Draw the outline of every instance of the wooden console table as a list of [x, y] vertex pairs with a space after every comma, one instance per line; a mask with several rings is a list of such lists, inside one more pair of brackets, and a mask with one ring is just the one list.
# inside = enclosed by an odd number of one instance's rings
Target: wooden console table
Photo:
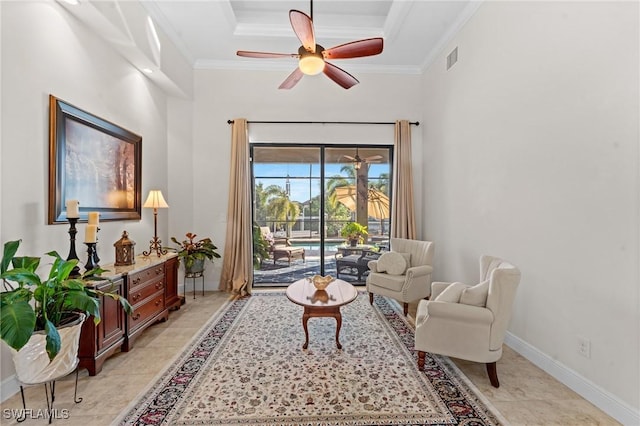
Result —
[[106, 265], [101, 267], [109, 271], [103, 274], [109, 281], [102, 281], [92, 285], [101, 290], [114, 292], [126, 297], [133, 308], [133, 315], [126, 315], [119, 302], [107, 297], [102, 297], [100, 309], [101, 321], [96, 326], [91, 316], [83, 324], [78, 355], [80, 361], [79, 368], [87, 368], [91, 377], [100, 372], [105, 360], [113, 354], [119, 351], [127, 352], [131, 349], [136, 338], [148, 327], [159, 321], [167, 321], [170, 309], [178, 309], [182, 303], [177, 290], [178, 259], [177, 254], [171, 253], [163, 256], [136, 256], [136, 264], [125, 266]]

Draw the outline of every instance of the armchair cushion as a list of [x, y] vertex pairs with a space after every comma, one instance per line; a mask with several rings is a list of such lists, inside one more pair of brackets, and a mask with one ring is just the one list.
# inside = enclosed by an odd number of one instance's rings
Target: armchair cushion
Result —
[[488, 279], [474, 286], [465, 288], [462, 292], [459, 302], [463, 304], [471, 305], [481, 307], [485, 307], [486, 305], [489, 288], [489, 281]]
[[459, 303], [460, 299], [462, 293], [468, 286], [460, 282], [455, 282], [451, 284], [434, 299], [434, 301], [442, 302], [455, 303]]
[[377, 267], [377, 272], [386, 272], [391, 275], [403, 275], [407, 269], [408, 263], [406, 257], [410, 257], [410, 254], [406, 253], [399, 253], [391, 251], [383, 253], [378, 260]]

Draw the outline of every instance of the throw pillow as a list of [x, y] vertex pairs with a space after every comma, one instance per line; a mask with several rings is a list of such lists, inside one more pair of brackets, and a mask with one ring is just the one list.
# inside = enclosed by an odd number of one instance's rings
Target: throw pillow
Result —
[[455, 282], [447, 286], [445, 290], [440, 293], [434, 300], [435, 301], [451, 303], [457, 303], [460, 301], [460, 297], [462, 293], [468, 286], [460, 282]]
[[386, 252], [379, 257], [377, 266], [378, 272], [386, 272], [390, 275], [402, 275], [405, 271], [407, 267], [407, 262], [405, 258], [402, 254], [395, 252]]
[[408, 269], [411, 265], [411, 253], [403, 253], [399, 252], [397, 253], [401, 255], [405, 258], [406, 262], [406, 266]]
[[474, 306], [485, 307], [487, 299], [489, 287], [489, 279], [474, 286], [470, 287], [464, 289], [460, 297], [460, 303]]

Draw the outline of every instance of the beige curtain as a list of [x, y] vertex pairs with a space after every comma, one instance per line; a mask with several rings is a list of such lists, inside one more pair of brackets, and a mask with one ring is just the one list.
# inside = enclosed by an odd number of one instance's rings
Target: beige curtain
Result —
[[411, 144], [411, 132], [409, 120], [398, 120], [395, 125], [395, 131], [392, 191], [393, 199], [391, 217], [391, 225], [390, 236], [398, 238], [415, 239], [416, 235], [414, 201]]
[[230, 169], [227, 227], [222, 271], [220, 285], [221, 290], [242, 296], [250, 294], [253, 278], [252, 247], [251, 199], [250, 174], [248, 132], [246, 119], [235, 119], [232, 128], [231, 171]]

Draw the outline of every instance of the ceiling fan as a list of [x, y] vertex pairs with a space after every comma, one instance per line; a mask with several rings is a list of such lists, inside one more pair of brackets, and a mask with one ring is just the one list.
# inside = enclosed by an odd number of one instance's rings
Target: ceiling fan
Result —
[[328, 62], [327, 59], [345, 59], [377, 55], [383, 51], [383, 39], [379, 37], [359, 40], [343, 44], [327, 49], [316, 43], [313, 22], [313, 0], [311, 0], [310, 16], [298, 10], [289, 10], [289, 17], [293, 30], [302, 44], [297, 54], [278, 53], [247, 51], [237, 51], [238, 56], [254, 58], [283, 58], [287, 57], [299, 59], [298, 67], [284, 80], [278, 89], [292, 89], [300, 80], [304, 74], [315, 75], [321, 72], [345, 89], [349, 89], [360, 81], [344, 70]]
[[343, 155], [343, 157], [353, 163], [356, 170], [360, 169], [363, 163], [380, 163], [383, 158], [381, 155], [375, 155], [363, 158], [360, 157], [358, 153], [358, 149], [356, 146], [356, 152], [355, 156]]

